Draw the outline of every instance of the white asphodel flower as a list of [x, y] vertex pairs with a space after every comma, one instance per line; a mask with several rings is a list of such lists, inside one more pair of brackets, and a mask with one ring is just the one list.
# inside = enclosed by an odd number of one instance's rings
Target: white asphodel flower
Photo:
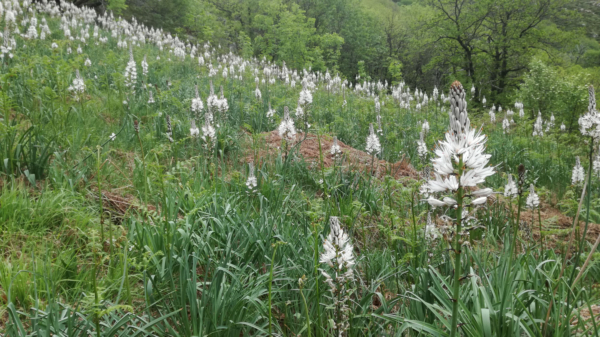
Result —
[[596, 103], [595, 96], [594, 87], [590, 85], [589, 88], [589, 99], [588, 112], [583, 116], [579, 118], [580, 132], [585, 136], [589, 136], [595, 139], [600, 138], [600, 115], [596, 109]]
[[542, 118], [541, 113], [542, 112], [538, 111], [538, 116], [533, 126], [533, 136], [543, 136], [544, 133], [543, 128], [543, 122]]
[[539, 198], [534, 189], [534, 185], [532, 183], [530, 186], [530, 192], [526, 200], [526, 206], [531, 209], [534, 209], [538, 207], [540, 203]]
[[510, 129], [510, 122], [507, 117], [506, 114], [505, 116], [502, 123], [503, 133], [509, 133]]
[[86, 86], [84, 81], [80, 74], [79, 70], [77, 68], [76, 73], [76, 75], [71, 86], [68, 87], [68, 90], [74, 94], [77, 101], [79, 101], [79, 96], [83, 94], [86, 90]]
[[200, 113], [203, 109], [204, 108], [202, 100], [199, 94], [198, 87], [196, 84], [195, 89], [195, 96], [192, 100], [191, 105], [191, 110], [197, 117]]
[[253, 162], [251, 162], [247, 165], [249, 165], [249, 170], [248, 177], [246, 183], [247, 189], [248, 187], [248, 192], [253, 193], [251, 192], [256, 192], [257, 184], [257, 179], [255, 176], [255, 171]]
[[425, 229], [425, 238], [429, 241], [433, 241], [437, 239], [440, 235], [439, 231], [437, 229], [431, 218], [431, 214], [432, 213], [428, 212], [427, 217], [427, 221]]
[[508, 177], [508, 182], [505, 186], [504, 196], [509, 198], [514, 197], [516, 197], [518, 194], [518, 188], [515, 182], [513, 181], [512, 177], [513, 176], [509, 174]]
[[208, 149], [212, 149], [216, 144], [216, 131], [214, 127], [213, 127], [211, 123], [212, 119], [209, 116], [209, 114], [205, 114], [205, 123], [202, 127], [202, 139], [205, 143], [205, 145]]
[[116, 135], [117, 134], [113, 133], [109, 136], [110, 141], [114, 141], [116, 139]]
[[266, 117], [270, 119], [268, 120], [272, 120], [274, 115], [275, 115], [276, 111], [275, 110], [271, 108], [271, 104], [269, 101], [268, 106], [268, 110], [266, 114]]
[[149, 91], [149, 95], [148, 104], [152, 104], [156, 102], [155, 101], [153, 97], [153, 92], [151, 91]]
[[286, 139], [287, 140], [295, 140], [296, 134], [296, 129], [293, 121], [290, 117], [289, 115], [289, 111], [288, 106], [284, 107], [284, 116], [278, 128], [278, 132], [279, 136]]
[[144, 57], [141, 64], [142, 68], [142, 74], [143, 76], [147, 76], [148, 74], [148, 70], [147, 55], [144, 55]]
[[90, 67], [92, 64], [90, 59], [88, 58], [87, 58], [84, 63], [84, 64], [86, 67]]
[[566, 127], [564, 123], [562, 123], [560, 127], [560, 129], [563, 133], [564, 132], [566, 131]]
[[336, 136], [334, 136], [333, 139], [332, 145], [330, 149], [330, 153], [334, 159], [336, 159], [340, 157], [342, 153], [341, 149], [338, 143], [338, 140]]
[[495, 123], [496, 119], [496, 115], [495, 114], [494, 109], [492, 109], [489, 111], [490, 121], [491, 123]]
[[349, 327], [348, 320], [348, 316], [350, 309], [348, 305], [351, 301], [350, 297], [351, 291], [350, 285], [354, 280], [353, 270], [355, 263], [353, 252], [353, 247], [348, 236], [341, 227], [340, 220], [336, 217], [330, 217], [330, 232], [327, 238], [324, 242], [324, 252], [321, 254], [319, 262], [327, 265], [329, 270], [325, 270], [321, 269], [321, 273], [325, 277], [325, 281], [329, 287], [332, 294], [332, 306], [335, 311], [334, 316], [338, 318], [333, 323], [338, 335], [342, 336]]
[[575, 185], [584, 181], [585, 177], [585, 174], [584, 169], [581, 164], [579, 156], [577, 156], [576, 159], [576, 163], [573, 169], [572, 174], [572, 184]]
[[430, 126], [427, 120], [425, 120], [422, 125], [422, 129], [421, 127], [423, 134], [424, 132], [424, 136], [425, 136], [429, 133], [430, 129]]
[[130, 57], [129, 62], [128, 62], [126, 67], [124, 76], [125, 78], [125, 86], [132, 90], [136, 87], [135, 86], [137, 79], [137, 74], [136, 63], [133, 56], [132, 45], [130, 45]]
[[200, 132], [196, 125], [195, 120], [192, 119], [191, 121], [190, 134], [193, 137], [198, 137]]
[[369, 135], [367, 136], [366, 143], [366, 152], [370, 155], [378, 155], [381, 151], [381, 146], [378, 138], [374, 130], [373, 124], [371, 123], [370, 122], [369, 131]]
[[420, 138], [417, 142], [417, 153], [420, 158], [425, 158], [427, 155], [427, 146], [424, 140], [424, 133], [422, 130], [420, 133]]
[[313, 98], [311, 92], [307, 89], [309, 88], [304, 87], [300, 94], [298, 102], [299, 105], [304, 107], [305, 106], [309, 104], [312, 104]]
[[483, 96], [482, 103], [483, 107], [486, 107], [487, 100], [486, 100], [485, 96]]
[[257, 100], [261, 100], [262, 96], [261, 92], [259, 88], [258, 83], [256, 83], [255, 96]]
[[[495, 173], [494, 168], [488, 165], [491, 155], [484, 153], [487, 139], [481, 132], [471, 128], [470, 121], [467, 114], [467, 104], [464, 90], [460, 82], [454, 82], [451, 87], [450, 94], [450, 129], [446, 134], [445, 139], [439, 142], [434, 151], [435, 158], [432, 160], [435, 179], [429, 179], [424, 189], [431, 193], [453, 193], [462, 187], [475, 187], [487, 178]], [[451, 206], [449, 200], [441, 201], [429, 196], [428, 202], [434, 207]], [[476, 202], [482, 204], [486, 201], [480, 198], [487, 198], [487, 195], [479, 195]], [[463, 168], [459, 167], [461, 161]]]

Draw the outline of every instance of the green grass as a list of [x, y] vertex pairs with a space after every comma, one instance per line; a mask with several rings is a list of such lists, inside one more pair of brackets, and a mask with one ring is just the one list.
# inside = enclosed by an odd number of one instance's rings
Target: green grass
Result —
[[[248, 61], [242, 80], [208, 75], [208, 68], [189, 56], [183, 61], [149, 43], [132, 49], [139, 68], [135, 92], [124, 87], [123, 75], [129, 56], [127, 50], [117, 48], [118, 39], [109, 37], [108, 44], [99, 43], [91, 36], [81, 55], [75, 52], [80, 42], [65, 39], [58, 19], [46, 16], [52, 33], [43, 41], [18, 37], [14, 59], [4, 59], [0, 76], [0, 151], [1, 158], [0, 233], [0, 331], [10, 336], [186, 336], [295, 335], [334, 336], [331, 322], [338, 318], [319, 260], [331, 216], [339, 217], [354, 246], [354, 281], [349, 284], [348, 336], [448, 336], [453, 303], [448, 292], [453, 286], [454, 256], [446, 239], [428, 242], [423, 234], [429, 210], [435, 220], [444, 213], [420, 201], [420, 179], [372, 178], [364, 169], [351, 170], [339, 164], [326, 168], [303, 157], [293, 146], [288, 153], [266, 151], [262, 133], [276, 129], [286, 105], [294, 111], [301, 85], [292, 88], [281, 83], [261, 84], [262, 100], [254, 98], [254, 66], [262, 73], [264, 66]], [[596, 258], [577, 287], [571, 286], [574, 263], [585, 259], [590, 248], [568, 260], [562, 275], [563, 253], [544, 249], [524, 232], [513, 242], [511, 224], [516, 221], [504, 198], [476, 212], [480, 228], [473, 231], [460, 259], [464, 274], [460, 284], [459, 317], [463, 336], [540, 336], [541, 323], [550, 311], [547, 336], [566, 336], [577, 330], [592, 333], [598, 328], [591, 323], [568, 326], [578, 309], [597, 303], [598, 262]], [[499, 192], [521, 162], [527, 169], [526, 186], [534, 182], [544, 203], [557, 203], [566, 214], [575, 216], [581, 190], [569, 184], [576, 155], [586, 158], [586, 145], [579, 135], [553, 132], [543, 138], [531, 138], [532, 121], [518, 119], [509, 134], [503, 134], [500, 123], [490, 125], [488, 115], [476, 107], [469, 111], [473, 125], [482, 125], [489, 136], [487, 151], [498, 172], [485, 183]], [[310, 111], [311, 132], [323, 137], [334, 136], [356, 149], [364, 150], [369, 123], [376, 121], [373, 99], [347, 89], [345, 108], [341, 93], [329, 93], [319, 82]], [[394, 163], [405, 155], [418, 172], [429, 162], [419, 159], [415, 148], [423, 119], [428, 119], [432, 129], [425, 139], [430, 149], [447, 131], [447, 113], [432, 104], [420, 111], [399, 108], [390, 95], [381, 92], [383, 130], [381, 159]], [[215, 114], [216, 144], [213, 151], [206, 150], [201, 139], [190, 137], [190, 106], [196, 83], [206, 106], [211, 80], [217, 89], [221, 84], [230, 109], [224, 114]], [[80, 70], [86, 85], [86, 93], [78, 102], [68, 91], [76, 70]], [[257, 193], [247, 192], [248, 157], [254, 159], [258, 184]], [[593, 178], [591, 220], [598, 218], [598, 179]], [[394, 4], [384, 1], [371, 3], [373, 10], [383, 11]], [[171, 116], [173, 143], [167, 139], [166, 115]], [[147, 55], [149, 74], [143, 77], [139, 63]], [[277, 113], [272, 121], [265, 117], [269, 101]], [[221, 50], [215, 50], [210, 61], [216, 68]], [[511, 249], [516, 244], [520, 252], [511, 263]], [[152, 90], [156, 103], [148, 104], [148, 90]], [[134, 128], [135, 121], [140, 124], [139, 137]], [[83, 66], [89, 56], [92, 66]]]

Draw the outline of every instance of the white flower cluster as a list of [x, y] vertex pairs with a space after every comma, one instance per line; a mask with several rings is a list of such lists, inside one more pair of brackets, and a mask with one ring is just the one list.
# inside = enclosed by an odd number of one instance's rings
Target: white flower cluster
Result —
[[519, 117], [522, 118], [524, 117], [524, 107], [523, 103], [519, 102], [516, 102], [515, 104], [515, 108], [518, 109], [519, 109]]
[[190, 133], [191, 137], [198, 137], [200, 133], [200, 131], [197, 127], [194, 119], [192, 119], [191, 122]]
[[544, 135], [543, 126], [543, 122], [542, 118], [541, 113], [542, 112], [538, 111], [538, 116], [533, 126], [533, 136], [542, 136]]
[[156, 103], [155, 102], [153, 95], [153, 92], [149, 90], [149, 98], [147, 103], [150, 104]]
[[227, 98], [224, 95], [223, 87], [221, 84], [220, 89], [220, 97], [218, 101], [217, 100], [218, 107], [218, 111], [223, 115], [228, 111], [229, 107]]
[[299, 106], [303, 106], [303, 107], [307, 105], [312, 104], [313, 98], [311, 92], [307, 89], [309, 88], [304, 87], [300, 94], [298, 102]]
[[248, 189], [247, 193], [255, 193], [257, 190], [257, 179], [255, 176], [255, 171], [253, 162], [249, 162], [249, 170], [248, 177], [246, 183], [246, 185]]
[[76, 73], [76, 75], [71, 86], [67, 87], [69, 91], [74, 94], [76, 100], [79, 101], [81, 95], [85, 92], [86, 86], [84, 81], [80, 74], [79, 70], [77, 68]]
[[428, 151], [427, 150], [427, 146], [424, 140], [424, 133], [422, 130], [420, 133], [420, 138], [417, 142], [417, 150], [418, 156], [422, 159], [424, 159], [427, 155]]
[[205, 148], [212, 150], [216, 144], [216, 131], [211, 122], [212, 120], [210, 114], [206, 114], [205, 117], [205, 123], [203, 127], [202, 125], [202, 139], [205, 143]]
[[272, 121], [274, 116], [276, 112], [275, 110], [271, 108], [271, 104], [269, 101], [268, 106], [268, 110], [266, 114], [266, 117], [271, 121]]
[[509, 133], [510, 129], [510, 123], [506, 115], [505, 116], [502, 122], [503, 134]]
[[495, 110], [495, 106], [489, 111], [490, 121], [491, 123], [495, 123], [496, 119], [496, 116], [494, 110]]
[[[464, 89], [458, 81], [452, 84], [450, 92], [450, 129], [446, 134], [445, 140], [439, 142], [434, 152], [437, 157], [432, 160], [435, 179], [430, 179], [423, 190], [427, 193], [454, 193], [462, 187], [475, 187], [479, 184], [484, 182], [487, 177], [495, 173], [494, 168], [487, 165], [491, 156], [484, 153], [487, 138], [481, 134], [481, 130], [476, 132], [470, 125], [470, 121], [467, 115], [467, 104]], [[477, 205], [484, 204], [492, 193], [491, 189], [485, 188], [472, 192], [470, 205]], [[433, 207], [449, 206], [453, 207], [457, 204], [456, 200], [446, 196], [441, 201], [430, 196], [427, 200]]]
[[134, 59], [133, 54], [132, 45], [130, 45], [130, 58], [128, 62], [126, 67], [124, 76], [125, 78], [125, 86], [133, 91], [135, 89], [135, 85], [137, 80], [137, 74], [136, 63]]
[[440, 235], [440, 234], [435, 224], [433, 223], [430, 212], [428, 212], [427, 217], [427, 222], [425, 228], [425, 237], [427, 241], [432, 242], [430, 241], [435, 241]]
[[540, 202], [539, 197], [535, 191], [534, 189], [534, 185], [532, 183], [530, 186], [530, 192], [526, 200], [526, 206], [531, 209], [535, 209], [535, 208], [539, 207]]
[[289, 141], [291, 141], [295, 140], [296, 134], [296, 129], [294, 123], [294, 121], [290, 118], [289, 113], [288, 106], [284, 107], [284, 116], [278, 128], [278, 132], [279, 136]]
[[595, 139], [600, 138], [600, 115], [596, 108], [596, 104], [594, 88], [591, 84], [589, 87], [589, 99], [588, 112], [583, 116], [579, 118], [580, 132], [585, 136], [589, 136]]
[[141, 63], [142, 69], [142, 74], [145, 78], [148, 74], [148, 70], [147, 55], [144, 55], [144, 57]]
[[350, 297], [352, 290], [351, 284], [354, 280], [353, 270], [355, 263], [353, 252], [353, 247], [348, 236], [341, 227], [339, 219], [332, 216], [329, 221], [330, 225], [330, 232], [327, 238], [324, 242], [324, 252], [321, 254], [319, 262], [328, 265], [331, 271], [329, 272], [321, 269], [321, 273], [325, 277], [325, 281], [328, 285], [331, 293], [332, 305], [336, 312], [334, 316], [338, 318], [334, 323], [338, 336], [343, 336], [345, 331], [349, 328], [348, 320]]
[[340, 158], [342, 154], [341, 148], [340, 147], [338, 143], [338, 140], [336, 136], [334, 136], [332, 145], [330, 149], [330, 153], [334, 160]]
[[262, 96], [261, 92], [258, 85], [258, 82], [256, 83], [255, 96], [257, 100], [261, 100]]
[[371, 123], [370, 122], [369, 129], [369, 135], [367, 136], [366, 143], [366, 150], [365, 150], [368, 154], [373, 156], [375, 155], [379, 155], [381, 151], [381, 146], [378, 138], [374, 130], [373, 124]]
[[423, 120], [425, 121], [422, 124], [422, 125], [421, 129], [425, 136], [429, 133], [430, 129], [430, 126], [427, 120]]
[[511, 173], [508, 176], [508, 182], [505, 186], [504, 195], [505, 197], [512, 198], [516, 197], [519, 193], [516, 183], [513, 181]]
[[585, 177], [585, 174], [584, 169], [581, 164], [579, 156], [577, 156], [576, 159], [576, 163], [573, 169], [572, 174], [572, 184], [575, 185], [584, 181]]
[[191, 110], [193, 114], [197, 117], [199, 117], [199, 115], [202, 111], [204, 107], [203, 104], [202, 100], [199, 94], [198, 87], [196, 84], [195, 89], [195, 96], [192, 100], [191, 105]]

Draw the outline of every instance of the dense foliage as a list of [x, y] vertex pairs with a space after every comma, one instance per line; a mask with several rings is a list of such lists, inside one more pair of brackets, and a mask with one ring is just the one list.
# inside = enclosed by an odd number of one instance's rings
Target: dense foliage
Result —
[[[506, 75], [507, 82], [522, 82], [502, 106], [482, 98], [492, 86], [469, 82], [490, 74], [481, 64], [493, 56], [484, 56], [481, 36], [473, 41], [473, 76], [460, 74], [469, 65], [464, 51], [451, 46], [464, 32], [445, 26], [448, 37], [436, 47], [415, 49], [430, 61], [422, 64], [420, 75], [406, 69], [410, 61], [382, 55], [389, 52], [376, 28], [377, 17], [354, 2], [203, 1], [194, 9], [186, 1], [75, 1], [81, 8], [64, 2], [1, 0], [1, 22], [5, 29], [0, 40], [0, 332], [8, 336], [565, 336], [598, 334], [600, 259], [597, 253], [600, 229], [600, 158], [596, 133], [600, 133], [592, 78], [580, 66], [555, 68], [549, 58], [517, 48], [506, 64], [525, 68]], [[449, 24], [440, 14], [448, 2], [400, 2], [412, 20], [400, 21], [412, 43], [430, 47], [431, 31]], [[469, 18], [478, 18], [486, 33], [493, 16], [478, 17], [492, 6], [513, 10], [509, 2], [462, 2]], [[160, 22], [180, 31], [179, 37], [138, 24], [174, 14]], [[139, 11], [140, 20], [122, 21], [118, 16], [96, 15], [104, 7], [124, 15]], [[195, 40], [188, 16], [205, 9], [195, 32], [213, 43]], [[360, 73], [360, 81], [346, 81], [343, 75]], [[343, 50], [354, 43], [372, 50]], [[363, 79], [390, 76], [388, 83]], [[447, 72], [432, 80], [436, 68]], [[466, 79], [446, 85], [451, 78]]]
[[600, 66], [597, 21], [598, 6], [587, 0], [487, 0], [473, 1], [451, 0], [421, 0], [392, 2], [388, 0], [327, 0], [317, 1], [295, 0], [148, 0], [89, 0], [126, 17], [133, 17], [152, 27], [159, 27], [199, 41], [209, 41], [224, 51], [231, 51], [244, 56], [262, 58], [297, 69], [310, 68], [319, 71], [339, 71], [349, 80], [372, 79], [391, 82], [403, 80], [410, 86], [431, 89], [435, 86], [447, 86], [456, 78], [467, 86], [476, 85], [478, 101], [487, 95], [487, 100], [496, 103], [507, 103], [512, 97], [533, 58], [541, 58], [553, 67], [568, 68], [578, 65], [590, 69], [579, 72], [597, 74], [596, 67]]

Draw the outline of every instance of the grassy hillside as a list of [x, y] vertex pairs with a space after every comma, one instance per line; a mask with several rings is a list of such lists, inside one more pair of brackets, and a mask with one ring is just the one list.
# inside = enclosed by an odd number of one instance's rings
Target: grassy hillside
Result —
[[[587, 159], [589, 138], [582, 138], [576, 125], [566, 132], [559, 129], [564, 120], [529, 119], [531, 107], [486, 111], [470, 108], [474, 97], [458, 83], [431, 93], [402, 85], [363, 82], [353, 85], [334, 75], [284, 67], [258, 59], [246, 59], [207, 44], [196, 44], [132, 23], [65, 4], [4, 2], [0, 96], [0, 320], [0, 331], [7, 336], [372, 336], [446, 336], [456, 331], [463, 336], [540, 336], [541, 321], [549, 334], [593, 333], [597, 327], [589, 315], [600, 299], [594, 290], [600, 278], [599, 266], [590, 246], [600, 231], [598, 176], [594, 171], [582, 212], [577, 212], [584, 183], [571, 177], [576, 162], [589, 175], [591, 166]], [[551, 84], [558, 75], [541, 70], [545, 77]], [[538, 77], [531, 75], [528, 86], [536, 86]], [[449, 115], [463, 123], [449, 126]]]

